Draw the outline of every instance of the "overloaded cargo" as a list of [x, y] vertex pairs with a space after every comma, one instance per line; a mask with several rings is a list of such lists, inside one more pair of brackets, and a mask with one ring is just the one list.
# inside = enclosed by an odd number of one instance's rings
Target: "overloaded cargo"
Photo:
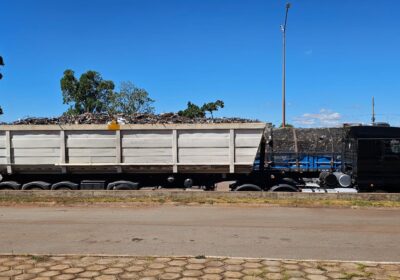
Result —
[[314, 153], [321, 154], [340, 153], [342, 148], [342, 144], [343, 128], [279, 128], [271, 130], [271, 139], [273, 139], [273, 152], [278, 153]]
[[370, 191], [377, 190], [396, 191], [400, 182], [400, 128], [372, 126], [346, 126], [342, 128], [299, 129], [289, 128], [274, 128], [269, 124], [236, 118], [208, 119], [186, 119], [174, 114], [130, 116], [85, 115], [50, 119], [28, 119], [0, 126], [0, 189], [21, 189], [25, 190], [40, 189], [87, 189], [134, 190], [144, 186], [189, 188], [196, 186], [211, 191], [219, 181], [234, 181], [230, 184], [231, 190], [242, 191], [347, 191]]
[[173, 173], [182, 172], [207, 173], [250, 173], [266, 126], [264, 123], [231, 123], [221, 124], [212, 123], [208, 124], [145, 124], [103, 125], [6, 125], [0, 126], [0, 170], [10, 173], [31, 173], [62, 172], [79, 173], [124, 172], [129, 173], [136, 172], [169, 172]]
[[47, 118], [30, 117], [22, 119], [9, 123], [0, 123], [1, 125], [48, 125], [52, 124], [56, 125], [75, 124], [107, 124], [113, 120], [117, 120], [121, 123], [126, 124], [180, 124], [178, 123], [191, 124], [216, 123], [249, 123], [260, 122], [255, 120], [240, 118], [190, 118], [179, 115], [175, 113], [153, 114], [143, 114], [139, 113], [130, 115], [118, 114], [119, 115], [100, 114], [86, 113], [79, 115], [70, 115], [66, 114], [59, 117]]

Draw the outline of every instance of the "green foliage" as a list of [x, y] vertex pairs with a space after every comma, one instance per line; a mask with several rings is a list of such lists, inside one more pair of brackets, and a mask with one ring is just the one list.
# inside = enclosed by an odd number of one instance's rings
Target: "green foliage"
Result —
[[[286, 123], [285, 126], [287, 128], [294, 128], [294, 125]], [[283, 123], [281, 123], [279, 127], [282, 128], [283, 127]]]
[[213, 118], [213, 111], [218, 111], [219, 108], [224, 108], [224, 102], [220, 100], [215, 101], [217, 102], [213, 102], [205, 103], [201, 108], [201, 110], [205, 112], [209, 112], [210, 113], [212, 118]]
[[3, 113], [3, 111], [1, 107], [0, 108], [0, 115], [4, 114]]
[[60, 81], [64, 104], [69, 104], [71, 105], [67, 113], [70, 114], [93, 113], [102, 113], [107, 111], [107, 106], [114, 93], [113, 91], [115, 86], [113, 82], [109, 80], [104, 80], [98, 72], [94, 71], [87, 71], [86, 73], [82, 74], [78, 81], [74, 75], [74, 71], [68, 69], [64, 73], [64, 75]]
[[74, 75], [74, 71], [70, 70], [66, 70], [60, 82], [64, 104], [71, 105], [65, 114], [74, 115], [85, 113], [103, 113], [114, 114], [121, 113], [125, 114], [142, 113], [153, 113], [154, 111], [152, 104], [154, 100], [150, 98], [147, 91], [137, 87], [131, 82], [122, 82], [119, 92], [114, 92], [114, 83], [110, 80], [104, 80], [98, 72], [94, 71], [88, 71], [82, 74], [78, 81]]
[[154, 100], [150, 98], [148, 92], [144, 89], [139, 88], [135, 86], [132, 82], [128, 81], [126, 82], [122, 82], [120, 87], [120, 91], [115, 93], [110, 97], [109, 102], [108, 110], [112, 113], [121, 113], [125, 114], [144, 113], [154, 113], [154, 108], [152, 105], [154, 102]]
[[224, 108], [224, 102], [220, 100], [218, 100], [215, 102], [204, 103], [202, 107], [197, 106], [197, 105], [190, 102], [187, 103], [187, 108], [178, 112], [178, 115], [190, 118], [203, 118], [206, 116], [206, 112], [210, 112], [212, 119], [213, 117], [213, 112], [218, 110], [220, 108]]
[[178, 115], [190, 118], [201, 118], [205, 117], [205, 112], [198, 106], [190, 102], [187, 103], [187, 108], [178, 112]]

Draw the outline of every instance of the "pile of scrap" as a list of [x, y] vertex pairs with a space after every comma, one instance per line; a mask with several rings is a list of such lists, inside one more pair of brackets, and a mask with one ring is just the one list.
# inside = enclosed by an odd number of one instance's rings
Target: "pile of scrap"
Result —
[[343, 128], [279, 128], [271, 130], [272, 148], [273, 152], [278, 153], [315, 153], [320, 154], [339, 153], [342, 148], [342, 140]]
[[121, 124], [179, 124], [181, 123], [188, 124], [223, 123], [246, 123], [259, 122], [256, 120], [237, 118], [189, 118], [181, 116], [175, 113], [153, 114], [145, 114], [119, 115], [111, 116], [107, 114], [99, 114], [85, 113], [87, 114], [75, 115], [65, 115], [53, 118], [27, 118], [12, 122], [11, 125], [54, 125], [77, 124], [107, 124], [116, 119]]

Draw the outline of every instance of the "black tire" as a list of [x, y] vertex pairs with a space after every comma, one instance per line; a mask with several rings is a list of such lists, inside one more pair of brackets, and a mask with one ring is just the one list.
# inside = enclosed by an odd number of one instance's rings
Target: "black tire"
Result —
[[139, 183], [135, 182], [127, 181], [115, 181], [117, 182], [110, 183], [108, 184], [107, 189], [108, 190], [136, 190], [140, 189]]
[[21, 186], [22, 185], [14, 181], [3, 181], [5, 182], [0, 182], [0, 190], [19, 190]]
[[269, 191], [272, 192], [299, 192], [299, 189], [291, 185], [287, 184], [280, 184], [272, 187]]
[[35, 181], [27, 183], [22, 186], [22, 190], [49, 190], [51, 185], [52, 184], [42, 181]]
[[68, 181], [64, 181], [56, 183], [51, 186], [51, 190], [77, 190], [79, 186], [78, 184]]
[[294, 186], [296, 186], [298, 183], [295, 179], [291, 178], [282, 178], [282, 184], [286, 184]]
[[118, 185], [114, 186], [113, 190], [132, 190], [132, 189], [129, 185], [123, 184]]
[[262, 191], [262, 190], [259, 186], [252, 184], [245, 184], [241, 185], [235, 188], [234, 191]]

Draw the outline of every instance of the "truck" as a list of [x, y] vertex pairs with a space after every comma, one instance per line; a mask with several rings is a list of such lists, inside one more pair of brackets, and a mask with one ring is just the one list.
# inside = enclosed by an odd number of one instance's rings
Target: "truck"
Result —
[[[345, 192], [399, 191], [400, 175], [400, 128], [392, 127], [357, 125], [347, 125], [341, 128], [324, 129], [316, 138], [308, 137], [306, 142], [300, 139], [307, 134], [307, 130], [291, 129], [277, 129], [266, 123], [255, 122], [249, 123], [156, 124], [77, 124], [55, 125], [0, 125], [0, 189], [19, 190], [135, 190], [145, 187], [164, 188], [175, 187], [187, 189], [195, 186], [207, 190], [214, 190], [217, 183], [228, 180], [232, 191]], [[311, 149], [321, 143], [323, 150]]]

